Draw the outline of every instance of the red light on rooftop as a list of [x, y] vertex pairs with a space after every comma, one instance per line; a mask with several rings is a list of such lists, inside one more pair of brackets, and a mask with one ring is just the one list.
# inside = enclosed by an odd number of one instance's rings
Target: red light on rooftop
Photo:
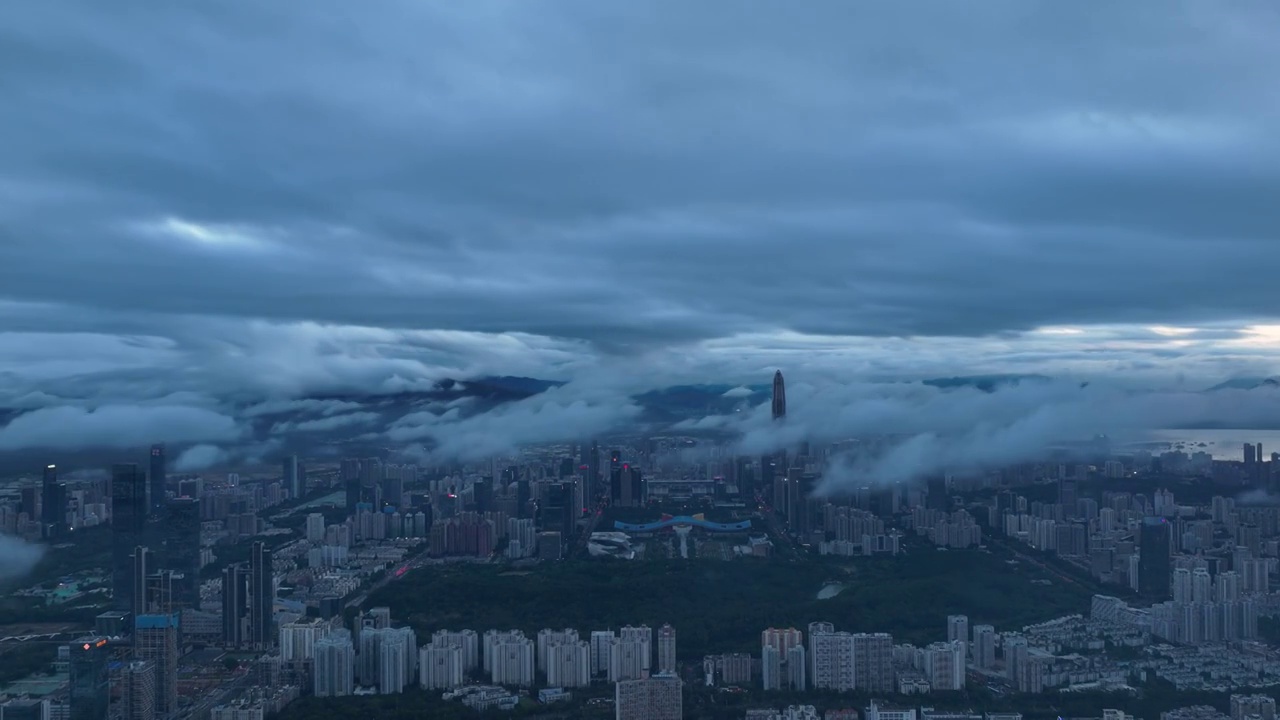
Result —
[[629, 464], [624, 464], [623, 467], [623, 469], [629, 469]]

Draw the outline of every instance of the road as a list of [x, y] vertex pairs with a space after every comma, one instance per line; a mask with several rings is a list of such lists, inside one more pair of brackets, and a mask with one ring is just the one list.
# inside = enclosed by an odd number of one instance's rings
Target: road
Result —
[[420, 552], [399, 565], [387, 571], [383, 577], [363, 590], [355, 597], [345, 604], [345, 608], [358, 607], [364, 603], [370, 595], [390, 583], [403, 577], [413, 570], [429, 563], [430, 559], [427, 555], [427, 545]]
[[602, 501], [595, 509], [594, 513], [589, 519], [587, 523], [575, 544], [574, 551], [567, 556], [583, 553], [589, 541], [591, 534], [595, 532], [602, 518], [605, 505]]
[[251, 678], [256, 678], [256, 669], [245, 667], [236, 678], [203, 697], [199, 702], [182, 710], [177, 714], [173, 716], [175, 720], [202, 720], [210, 716], [210, 711], [218, 705], [234, 699], [241, 689], [246, 686]]
[[1050, 575], [1064, 582], [1072, 584], [1094, 594], [1104, 592], [1101, 588], [1091, 583], [1084, 582], [1079, 578], [1024, 552], [1017, 547], [1017, 543], [1006, 539], [988, 535], [986, 539], [991, 544], [998, 545], [1012, 554], [1019, 560], [1035, 566]]

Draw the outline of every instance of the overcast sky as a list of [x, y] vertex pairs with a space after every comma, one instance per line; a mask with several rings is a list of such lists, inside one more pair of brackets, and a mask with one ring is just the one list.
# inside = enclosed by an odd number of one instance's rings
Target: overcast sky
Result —
[[804, 377], [853, 380], [1001, 372], [1100, 377], [1178, 388], [1275, 373], [1280, 356], [1280, 94], [1275, 91], [1280, 7], [1272, 2], [802, 2], [489, 2], [221, 0], [213, 3], [44, 0], [8, 4], [0, 18], [0, 397], [9, 407], [164, 398], [191, 405], [229, 396], [295, 396], [326, 389], [408, 389], [437, 378], [509, 373], [561, 379], [624, 374], [634, 384], [767, 378], [775, 366]]

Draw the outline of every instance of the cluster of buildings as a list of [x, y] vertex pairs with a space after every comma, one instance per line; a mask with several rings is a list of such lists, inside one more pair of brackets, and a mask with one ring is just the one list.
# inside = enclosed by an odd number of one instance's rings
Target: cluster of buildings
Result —
[[1258, 618], [1271, 591], [1271, 579], [1280, 564], [1280, 506], [1238, 507], [1232, 498], [1219, 496], [1203, 506], [1177, 504], [1172, 493], [1162, 489], [1150, 496], [1120, 492], [1104, 492], [1100, 503], [1092, 498], [1077, 498], [1073, 480], [1059, 480], [1059, 503], [1029, 503], [1022, 497], [1001, 493], [989, 510], [1006, 536], [1073, 563], [1103, 581], [1112, 583], [1152, 603], [1149, 612], [1151, 633], [1162, 639], [1191, 644], [1256, 639]]
[[[554, 691], [569, 691], [605, 681], [615, 685], [618, 718], [679, 718], [681, 714], [681, 683], [676, 676], [676, 632], [670, 625], [654, 629], [644, 626], [597, 631], [583, 637], [574, 629], [543, 629], [533, 638], [518, 630], [488, 630], [481, 634], [471, 630], [438, 630], [422, 646], [411, 628], [393, 626], [388, 609], [376, 608], [357, 618], [353, 631], [326, 621], [312, 620], [282, 625], [280, 632], [281, 659], [290, 666], [311, 677], [311, 691], [320, 698], [372, 692], [395, 695], [414, 685], [430, 691], [443, 691], [446, 699], [458, 699], [478, 709], [507, 706], [514, 695], [505, 689], [542, 687]], [[492, 684], [481, 689], [473, 683], [479, 678]]]
[[[429, 690], [455, 690], [480, 677], [498, 686], [525, 688], [535, 687], [578, 688], [605, 681], [614, 683], [676, 672], [676, 633], [670, 625], [654, 629], [644, 626], [595, 631], [583, 637], [574, 629], [544, 629], [532, 638], [517, 630], [489, 630], [481, 634], [471, 630], [438, 630], [420, 647], [411, 628], [392, 627], [387, 608], [375, 608], [359, 618], [353, 632], [329, 622], [311, 621], [281, 626], [281, 647], [290, 647], [289, 660], [312, 661], [314, 693], [319, 696], [353, 695], [358, 687], [376, 688], [379, 693], [395, 694], [414, 684]], [[293, 638], [301, 633], [307, 639], [301, 643]]]
[[[706, 686], [743, 686], [758, 680], [764, 690], [890, 693], [904, 692], [910, 694], [964, 689], [966, 679], [967, 633], [920, 648], [909, 644], [895, 645], [892, 636], [886, 633], [853, 633], [838, 631], [830, 622], [813, 622], [808, 627], [808, 634], [797, 628], [767, 628], [761, 634], [761, 651], [758, 661], [745, 653], [705, 656], [702, 667]], [[967, 632], [967, 619], [955, 615], [963, 621]]]
[[[821, 713], [813, 705], [793, 705], [782, 709], [760, 708], [747, 710], [743, 720], [1022, 720], [1022, 712], [994, 712], [978, 713], [970, 711], [942, 710], [927, 706], [890, 705], [882, 701], [872, 700], [860, 713], [855, 709], [831, 709]], [[1194, 706], [1175, 709], [1160, 714], [1159, 720], [1275, 720], [1276, 701], [1274, 697], [1258, 695], [1232, 695], [1230, 699], [1229, 712], [1223, 713], [1210, 706]], [[1134, 720], [1136, 719], [1120, 710], [1101, 708], [1098, 716], [1071, 720]]]

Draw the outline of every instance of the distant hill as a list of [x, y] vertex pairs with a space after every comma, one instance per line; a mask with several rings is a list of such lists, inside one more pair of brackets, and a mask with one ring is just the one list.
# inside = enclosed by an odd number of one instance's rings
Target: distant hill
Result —
[[1210, 392], [1229, 389], [1246, 390], [1251, 390], [1259, 388], [1275, 388], [1280, 387], [1280, 381], [1275, 378], [1239, 378], [1224, 382], [1212, 387], [1208, 391]]
[[729, 413], [741, 407], [749, 407], [767, 399], [771, 392], [771, 385], [747, 386], [752, 394], [726, 397], [725, 393], [739, 386], [724, 384], [699, 384], [675, 386], [646, 392], [636, 396], [635, 400], [645, 411], [645, 420], [656, 423], [673, 422], [693, 417]]
[[922, 381], [923, 384], [944, 389], [971, 387], [986, 392], [993, 392], [1001, 387], [1018, 385], [1025, 382], [1048, 382], [1052, 379], [1044, 375], [1028, 374], [1024, 375], [995, 375], [973, 376], [961, 376], [946, 378], [929, 379]]

